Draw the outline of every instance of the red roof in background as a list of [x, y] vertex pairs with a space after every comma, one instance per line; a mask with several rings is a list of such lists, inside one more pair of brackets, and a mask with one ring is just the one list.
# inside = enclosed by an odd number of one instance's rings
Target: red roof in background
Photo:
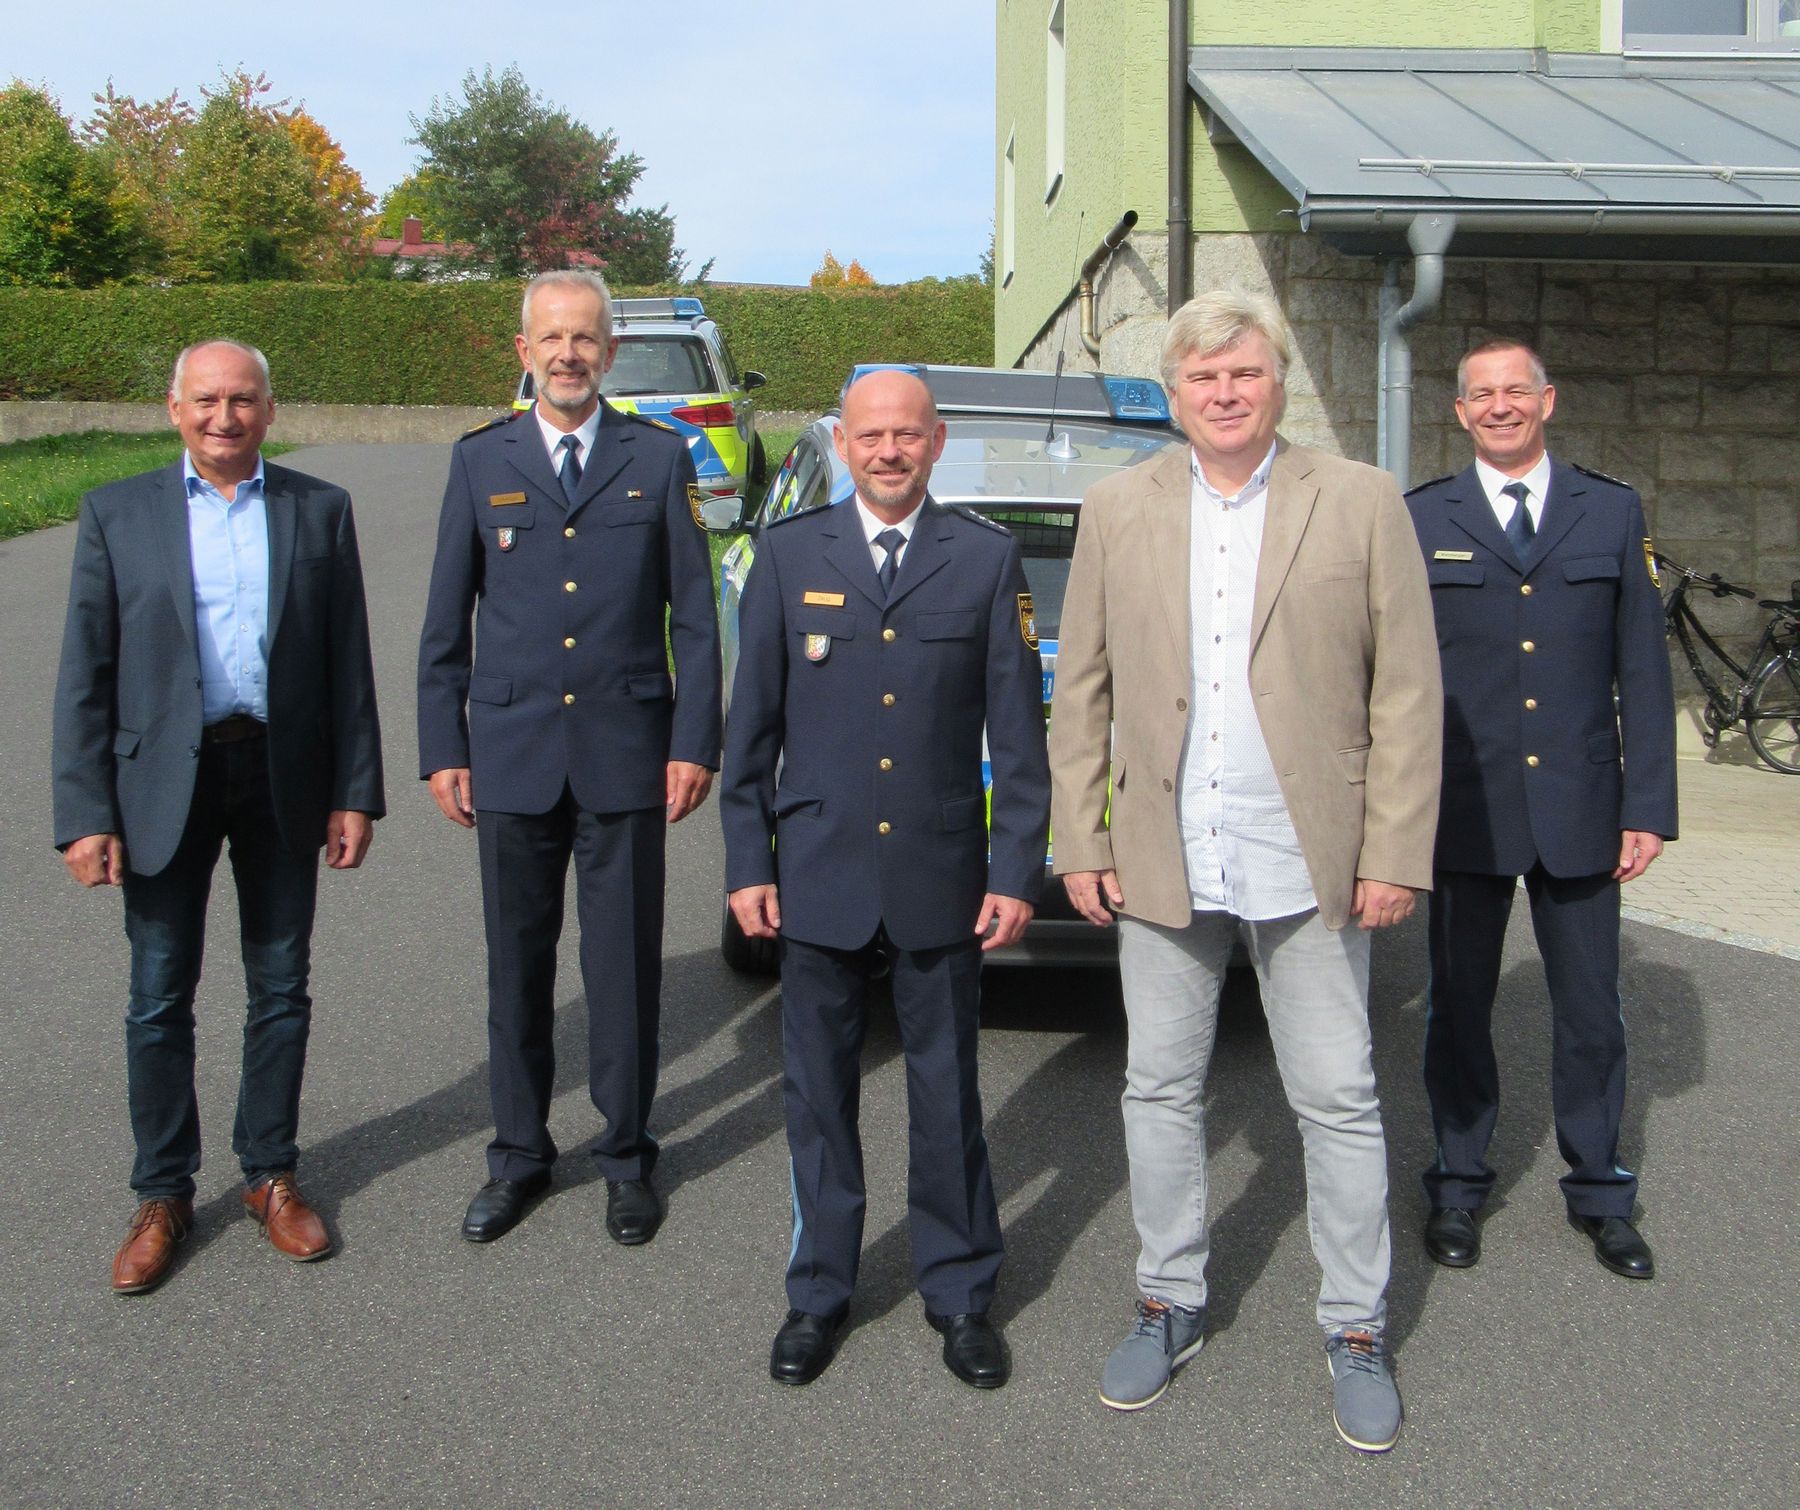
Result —
[[[473, 260], [479, 255], [475, 246], [468, 243], [429, 242], [422, 239], [422, 222], [416, 217], [405, 217], [401, 238], [376, 237], [367, 244], [374, 256], [408, 259]], [[604, 258], [595, 253], [582, 250], [572, 250], [567, 255], [567, 265], [576, 268], [600, 270], [607, 265]]]

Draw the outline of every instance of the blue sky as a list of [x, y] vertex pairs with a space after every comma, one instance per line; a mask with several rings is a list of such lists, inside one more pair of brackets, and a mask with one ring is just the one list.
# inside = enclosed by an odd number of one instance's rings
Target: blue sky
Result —
[[266, 73], [279, 95], [304, 104], [334, 135], [377, 196], [412, 168], [409, 115], [426, 113], [434, 96], [457, 95], [465, 72], [517, 64], [531, 87], [596, 130], [609, 129], [647, 164], [634, 203], [667, 204], [694, 266], [713, 256], [715, 280], [804, 282], [829, 247], [844, 263], [856, 257], [882, 282], [974, 271], [988, 243], [993, 213], [994, 17], [988, 0], [904, 0], [896, 5], [816, 0], [687, 0], [676, 5], [595, 0], [557, 15], [546, 7], [426, 0], [399, 7], [376, 0], [279, 0], [273, 5], [156, 5], [102, 0], [69, 11], [56, 4], [17, 5], [9, 22], [0, 71], [48, 88], [79, 124], [110, 77], [118, 92], [151, 99], [178, 88], [190, 102], [226, 68]]

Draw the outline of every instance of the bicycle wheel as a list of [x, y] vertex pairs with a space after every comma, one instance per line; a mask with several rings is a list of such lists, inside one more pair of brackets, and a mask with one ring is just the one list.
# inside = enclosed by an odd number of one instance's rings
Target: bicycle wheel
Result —
[[1773, 768], [1786, 774], [1800, 774], [1800, 649], [1789, 647], [1766, 662], [1755, 675], [1746, 699], [1745, 722], [1748, 736], [1758, 756]]

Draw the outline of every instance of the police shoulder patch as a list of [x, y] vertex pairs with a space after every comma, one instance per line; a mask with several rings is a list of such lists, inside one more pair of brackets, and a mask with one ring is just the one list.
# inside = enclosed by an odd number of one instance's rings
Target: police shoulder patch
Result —
[[1622, 488], [1631, 489], [1631, 484], [1598, 470], [1576, 463], [1571, 463], [1572, 469], [1584, 475]]
[[467, 439], [511, 422], [521, 413], [530, 411], [511, 410], [483, 421], [465, 431], [459, 439]]
[[1405, 496], [1410, 497], [1429, 488], [1435, 487], [1451, 480], [1454, 473], [1443, 477], [1417, 484], [1406, 490]]

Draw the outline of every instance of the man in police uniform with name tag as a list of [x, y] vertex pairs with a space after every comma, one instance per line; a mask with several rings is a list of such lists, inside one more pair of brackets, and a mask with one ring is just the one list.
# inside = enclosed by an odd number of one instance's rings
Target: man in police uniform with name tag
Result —
[[1499, 1080], [1489, 1027], [1517, 879], [1523, 876], [1548, 984], [1553, 1020], [1552, 1097], [1568, 1215], [1607, 1269], [1633, 1279], [1653, 1276], [1653, 1255], [1631, 1220], [1638, 1182], [1616, 1159], [1627, 1066], [1618, 979], [1620, 885], [1642, 874], [1677, 832], [1673, 694], [1652, 550], [1638, 496], [1622, 482], [1550, 458], [1544, 437], [1556, 398], [1538, 356], [1520, 341], [1493, 340], [1472, 349], [1459, 364], [1456, 412], [1477, 453], [1470, 469], [1412, 490], [1407, 499], [1426, 560], [1442, 661], [1445, 701], [1443, 782], [1429, 921], [1431, 977], [1423, 1066], [1437, 1140], [1437, 1160], [1423, 1176], [1432, 1207], [1424, 1238], [1431, 1258], [1453, 1268], [1474, 1265], [1481, 1249], [1476, 1217], [1496, 1178], [1485, 1157], [1498, 1112]]
[[[419, 659], [420, 770], [447, 819], [477, 829], [488, 953], [490, 1087], [496, 1130], [488, 1151], [489, 1179], [469, 1205], [461, 1235], [479, 1243], [505, 1234], [548, 1185], [557, 1150], [546, 1126], [554, 1075], [553, 997], [566, 872], [573, 857], [589, 1028], [589, 1092], [607, 1124], [592, 1153], [608, 1188], [606, 1227], [616, 1242], [635, 1246], [653, 1237], [663, 1213], [650, 1181], [658, 1147], [647, 1126], [657, 1078], [666, 829], [704, 801], [720, 751], [720, 663], [710, 565], [690, 452], [668, 427], [607, 407], [597, 393], [617, 350], [606, 284], [591, 272], [543, 273], [526, 288], [517, 347], [539, 395], [531, 416], [486, 425], [464, 437], [452, 454]], [[671, 682], [664, 637], [665, 617], [676, 670]]]
[[[791, 516], [764, 532], [742, 601], [741, 640], [721, 788], [729, 903], [746, 936], [780, 939], [786, 1107], [794, 1213], [787, 1286], [790, 1310], [772, 1346], [771, 1377], [787, 1385], [808, 1385], [830, 1362], [857, 1277], [865, 1202], [857, 1108], [866, 987], [883, 960], [891, 961], [894, 1003], [906, 1059], [910, 1129], [908, 1202], [915, 1278], [948, 1368], [970, 1386], [995, 1389], [1009, 1377], [1004, 1343], [987, 1317], [1003, 1250], [977, 1090], [976, 1049], [981, 953], [1017, 941], [1035, 908], [1047, 846], [1048, 786], [1039, 655], [1019, 547], [1002, 527], [928, 497], [929, 475], [947, 435], [924, 382], [909, 372], [882, 369], [852, 380], [834, 438], [856, 484], [856, 500]], [[985, 819], [981, 763], [984, 720], [992, 772], [991, 836]]]

